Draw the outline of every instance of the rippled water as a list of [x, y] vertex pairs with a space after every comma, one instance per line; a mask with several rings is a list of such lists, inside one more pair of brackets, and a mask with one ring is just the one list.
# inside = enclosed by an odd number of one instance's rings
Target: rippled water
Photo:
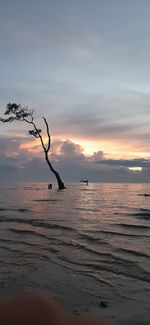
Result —
[[[48, 190], [45, 183], [34, 183], [30, 184], [21, 184], [11, 187], [0, 187], [0, 288], [9, 290], [15, 284], [16, 288], [20, 279], [26, 278], [26, 284], [28, 284], [28, 275], [41, 269], [45, 261], [52, 261], [62, 266], [71, 271], [71, 273], [81, 275], [86, 279], [90, 278], [103, 286], [110, 288], [120, 294], [125, 290], [129, 293], [133, 282], [137, 286], [147, 285], [150, 281], [150, 257], [150, 184], [88, 184], [68, 184], [68, 189], [64, 191], [58, 192], [57, 189]], [[43, 271], [44, 281], [44, 287], [48, 286], [48, 279]], [[31, 286], [40, 286], [40, 280], [37, 281]]]

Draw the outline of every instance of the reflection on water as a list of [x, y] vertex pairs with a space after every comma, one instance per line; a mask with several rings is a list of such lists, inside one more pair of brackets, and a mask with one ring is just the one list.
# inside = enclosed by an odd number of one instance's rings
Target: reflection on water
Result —
[[[88, 188], [85, 184], [68, 184], [68, 190], [62, 191], [53, 190], [49, 191], [46, 183], [34, 183], [32, 184], [22, 184], [9, 188], [5, 187], [0, 189], [1, 194], [0, 198], [0, 241], [1, 263], [0, 275], [3, 280], [3, 284], [8, 282], [8, 278], [14, 277], [13, 279], [24, 276], [43, 265], [43, 261], [53, 261], [61, 265], [70, 270], [74, 274], [80, 274], [94, 278], [100, 283], [116, 290], [121, 291], [125, 282], [128, 289], [131, 285], [131, 281], [142, 281], [147, 284], [150, 280], [149, 266], [150, 248], [150, 200], [148, 196], [150, 193], [150, 184], [89, 184]], [[36, 282], [36, 286], [40, 285]]]

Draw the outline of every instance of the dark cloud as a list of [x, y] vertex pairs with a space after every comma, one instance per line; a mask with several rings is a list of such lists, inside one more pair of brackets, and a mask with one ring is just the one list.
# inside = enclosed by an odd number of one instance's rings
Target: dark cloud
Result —
[[[144, 144], [144, 140], [148, 141], [149, 135], [149, 131], [150, 130], [146, 129], [145, 121], [139, 123], [135, 123], [135, 119], [128, 120], [127, 118], [118, 119], [119, 117], [114, 121], [113, 112], [107, 116], [107, 114], [100, 117], [101, 113], [101, 108], [97, 112], [90, 113], [86, 112], [81, 114], [75, 113], [77, 114], [69, 114], [61, 116], [59, 121], [56, 121], [56, 126], [57, 134], [64, 134], [67, 136], [71, 135], [88, 139], [105, 140], [121, 140], [126, 141], [130, 139], [132, 142], [140, 141]], [[91, 109], [92, 112], [92, 106]]]
[[27, 150], [23, 149], [24, 148], [20, 146], [27, 142], [27, 138], [23, 137], [0, 137], [0, 156], [2, 157], [9, 158], [9, 161], [11, 161], [11, 159], [18, 161], [18, 162], [25, 159], [31, 159], [29, 158], [33, 155], [32, 154], [31, 152], [29, 156], [29, 154]]
[[100, 159], [94, 162], [98, 163], [96, 164], [103, 164], [109, 166], [113, 166], [130, 167], [135, 167], [150, 168], [150, 159], [143, 159], [145, 158], [141, 159], [143, 158], [139, 159], [126, 160], [120, 159], [117, 160], [113, 159], [104, 159], [102, 160]]
[[97, 151], [99, 152], [94, 152], [93, 155], [90, 155], [92, 156], [88, 159], [91, 160], [93, 162], [98, 162], [102, 160], [103, 162], [104, 158], [104, 154], [103, 151]]
[[[100, 150], [92, 154], [91, 157], [85, 157], [83, 148], [78, 144], [74, 143], [69, 140], [54, 142], [52, 146], [53, 151], [51, 153], [50, 158], [53, 165], [60, 173], [64, 181], [80, 181], [81, 178], [87, 178], [91, 181], [100, 182], [146, 182], [150, 181], [150, 159], [143, 159], [145, 158], [127, 160], [119, 159], [106, 159], [104, 153]], [[21, 149], [20, 145], [22, 142], [22, 138], [16, 139], [18, 140], [7, 138], [0, 138], [0, 171], [1, 179], [3, 180], [21, 181], [56, 181], [45, 161], [43, 153], [34, 156], [34, 152], [29, 152], [25, 149]], [[129, 170], [128, 167], [142, 167], [143, 171], [135, 173]]]

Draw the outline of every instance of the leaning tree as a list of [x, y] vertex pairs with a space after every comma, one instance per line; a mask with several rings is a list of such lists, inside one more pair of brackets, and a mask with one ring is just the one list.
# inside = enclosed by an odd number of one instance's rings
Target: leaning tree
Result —
[[28, 107], [21, 106], [20, 104], [12, 103], [8, 103], [6, 107], [4, 115], [8, 115], [10, 117], [6, 118], [0, 118], [0, 121], [4, 122], [4, 123], [16, 121], [25, 122], [32, 126], [32, 130], [28, 130], [29, 134], [35, 137], [40, 139], [41, 145], [44, 153], [45, 159], [50, 169], [55, 176], [57, 180], [59, 190], [65, 189], [64, 183], [62, 181], [59, 174], [53, 167], [50, 161], [49, 157], [49, 153], [51, 145], [51, 138], [50, 133], [49, 126], [45, 117], [42, 117], [44, 121], [46, 127], [47, 137], [47, 144], [44, 143], [42, 135], [42, 130], [38, 128], [37, 127], [34, 121], [33, 110]]

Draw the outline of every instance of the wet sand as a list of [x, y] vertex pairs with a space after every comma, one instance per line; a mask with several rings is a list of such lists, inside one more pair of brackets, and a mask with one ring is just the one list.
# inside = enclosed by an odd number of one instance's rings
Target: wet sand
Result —
[[68, 312], [77, 316], [81, 315], [85, 316], [90, 315], [95, 316], [99, 318], [104, 317], [113, 320], [115, 324], [129, 324], [146, 325], [150, 324], [150, 311], [149, 307], [150, 297], [150, 288], [146, 288], [142, 290], [137, 288], [135, 293], [130, 296], [130, 299], [122, 296], [119, 297], [114, 294], [112, 289], [106, 288], [90, 277], [86, 276], [82, 276], [82, 269], [80, 274], [74, 274], [68, 269], [55, 263], [45, 261], [43, 265], [26, 277], [10, 284], [8, 283], [8, 288], [4, 288], [4, 294], [15, 292], [20, 292], [25, 291], [42, 293], [46, 292], [54, 299], [62, 305], [66, 312]]

